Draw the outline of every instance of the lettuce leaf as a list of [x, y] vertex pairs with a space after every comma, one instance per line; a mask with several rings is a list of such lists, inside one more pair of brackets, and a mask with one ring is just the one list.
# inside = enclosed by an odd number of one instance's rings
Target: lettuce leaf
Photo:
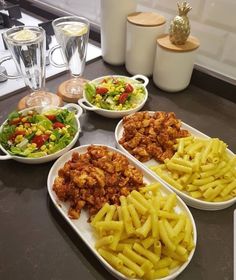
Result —
[[13, 135], [15, 131], [16, 126], [14, 125], [4, 125], [0, 133], [0, 142], [4, 147], [4, 148], [8, 149], [9, 148], [8, 141], [11, 135]]
[[64, 148], [71, 142], [73, 137], [69, 137], [65, 135], [59, 139], [58, 143], [55, 144], [51, 150], [50, 148], [50, 152], [51, 154], [56, 152]]
[[91, 102], [93, 101], [93, 98], [96, 94], [96, 86], [94, 84], [90, 83], [86, 83], [84, 88], [85, 90], [85, 94], [88, 101]]
[[37, 125], [41, 125], [47, 130], [52, 129], [52, 123], [48, 118], [43, 115], [36, 115], [35, 118], [35, 123], [39, 124]]

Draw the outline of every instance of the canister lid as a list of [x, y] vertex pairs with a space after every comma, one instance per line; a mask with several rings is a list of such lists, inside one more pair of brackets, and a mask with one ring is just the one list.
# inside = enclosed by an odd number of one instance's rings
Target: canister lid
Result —
[[132, 24], [140, 26], [144, 26], [149, 27], [162, 25], [166, 22], [165, 17], [156, 13], [152, 12], [134, 12], [136, 13], [129, 14], [127, 18], [128, 22], [132, 23]]
[[169, 35], [165, 35], [157, 39], [157, 42], [161, 47], [171, 51], [180, 52], [185, 52], [192, 51], [196, 49], [200, 46], [200, 42], [199, 41], [196, 37], [192, 36], [189, 36], [186, 42], [182, 45], [174, 45], [169, 39]]

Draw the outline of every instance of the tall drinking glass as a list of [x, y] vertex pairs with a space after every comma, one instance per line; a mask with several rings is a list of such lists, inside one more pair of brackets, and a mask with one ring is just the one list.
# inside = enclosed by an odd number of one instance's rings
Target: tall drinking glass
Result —
[[[83, 73], [85, 67], [86, 57], [89, 35], [89, 21], [85, 18], [74, 16], [67, 16], [53, 20], [52, 24], [55, 34], [57, 41], [59, 44], [51, 49], [49, 53], [49, 57], [51, 64], [57, 67], [68, 67], [73, 78], [69, 80], [66, 84], [65, 89], [68, 95], [80, 98], [82, 94], [83, 89], [80, 78]], [[58, 64], [55, 60], [53, 56], [53, 52], [58, 48], [62, 49], [63, 56], [66, 62], [65, 64]]]
[[46, 50], [45, 39], [45, 31], [41, 27], [27, 26], [19, 26], [8, 29], [3, 35], [5, 41], [12, 56], [5, 57], [0, 60], [0, 64], [9, 59], [13, 59], [16, 65], [18, 70], [21, 74], [20, 76], [3, 75], [9, 79], [15, 79], [21, 77], [23, 77], [25, 84], [32, 90], [31, 94], [27, 96], [26, 101], [26, 107], [39, 106], [45, 106], [51, 104], [51, 99], [49, 95], [44, 91], [45, 85], [45, 54]]

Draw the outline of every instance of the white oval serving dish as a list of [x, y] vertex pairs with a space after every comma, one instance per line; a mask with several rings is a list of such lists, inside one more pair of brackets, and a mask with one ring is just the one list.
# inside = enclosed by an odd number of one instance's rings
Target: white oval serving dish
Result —
[[[69, 151], [58, 159], [53, 165], [49, 173], [47, 183], [48, 188], [48, 192], [55, 206], [64, 218], [80, 237], [107, 270], [117, 278], [120, 279], [129, 279], [120, 273], [116, 270], [101, 257], [98, 253], [95, 248], [95, 240], [94, 236], [92, 232], [92, 228], [88, 222], [88, 215], [86, 211], [82, 209], [80, 217], [78, 220], [68, 218], [68, 214], [69, 204], [59, 201], [56, 194], [53, 190], [53, 185], [54, 181], [58, 174], [59, 169], [63, 167], [66, 162], [71, 159], [73, 152], [85, 153], [90, 145], [85, 145], [83, 146], [77, 147]], [[151, 183], [160, 180], [142, 166], [139, 162], [135, 160], [130, 156], [112, 147], [107, 146], [112, 152], [117, 152], [127, 157], [130, 163], [137, 168], [143, 172], [145, 183]], [[176, 212], [182, 212], [186, 213], [191, 221], [193, 228], [193, 239], [195, 245], [197, 241], [197, 235], [196, 226], [193, 218], [191, 213], [185, 203], [177, 195], [177, 201]], [[187, 267], [191, 260], [193, 256], [195, 249], [195, 247], [191, 252], [188, 258], [188, 261], [181, 266], [174, 269], [170, 275], [160, 279], [165, 280], [170, 280], [174, 279]], [[164, 196], [174, 192], [171, 189], [163, 185], [161, 189]]]
[[[40, 113], [47, 111], [51, 109], [59, 109], [63, 108], [68, 109], [72, 109], [76, 111], [75, 116], [75, 117], [77, 124], [77, 131], [74, 137], [70, 143], [64, 148], [52, 154], [37, 158], [30, 158], [13, 155], [11, 155], [0, 143], [0, 149], [7, 155], [0, 155], [0, 160], [4, 160], [13, 159], [19, 162], [30, 164], [38, 164], [48, 162], [54, 160], [62, 155], [72, 148], [75, 144], [78, 139], [80, 131], [81, 131], [79, 119], [83, 112], [82, 108], [76, 104], [66, 104], [65, 106], [61, 107], [51, 106], [43, 107], [37, 106], [39, 107], [33, 107], [22, 110], [20, 112], [24, 113], [33, 110], [35, 110]], [[0, 132], [3, 126], [7, 121], [6, 119], [5, 122], [1, 125], [0, 130]]]
[[[175, 192], [184, 200], [187, 205], [197, 209], [203, 210], [207, 210], [212, 211], [224, 209], [236, 203], [236, 197], [232, 199], [222, 202], [208, 202], [190, 197], [187, 193], [180, 191], [168, 183], [155, 173], [148, 168], [151, 166], [160, 164], [156, 161], [157, 160], [152, 159], [148, 161], [143, 163], [140, 162], [145, 168], [152, 172], [153, 175], [157, 178], [164, 184], [169, 187]], [[130, 155], [130, 154], [120, 143], [119, 145], [119, 140], [122, 137], [124, 129], [123, 130], [122, 119], [117, 125], [115, 131], [115, 136], [117, 148], [133, 157], [135, 160], [139, 162], [134, 156]], [[190, 126], [183, 122], [180, 123], [182, 123], [181, 128], [188, 130], [192, 135], [201, 138], [209, 139], [210, 137], [206, 135], [194, 128]], [[231, 150], [227, 149], [228, 154], [233, 157], [235, 155]], [[148, 112], [152, 114], [155, 112]]]
[[[136, 75], [132, 77], [117, 75], [106, 75], [108, 76], [103, 76], [90, 81], [92, 83], [98, 83], [98, 82], [103, 80], [108, 77], [115, 78], [122, 78], [133, 84], [136, 83], [139, 85], [143, 86], [145, 93], [144, 99], [142, 101], [137, 107], [127, 110], [110, 110], [99, 108], [89, 102], [84, 91], [83, 96], [83, 98], [79, 99], [78, 102], [80, 106], [86, 110], [91, 111], [93, 111], [98, 114], [105, 117], [112, 118], [120, 118], [138, 111], [143, 107], [147, 100], [148, 96], [148, 92], [146, 88], [147, 84], [149, 83], [149, 79], [145, 76], [141, 75]], [[139, 83], [137, 79], [143, 80], [143, 83]]]

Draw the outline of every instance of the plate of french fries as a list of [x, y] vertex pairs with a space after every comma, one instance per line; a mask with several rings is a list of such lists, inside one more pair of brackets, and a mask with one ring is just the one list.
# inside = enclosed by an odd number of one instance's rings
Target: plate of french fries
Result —
[[[180, 138], [172, 139], [167, 138], [169, 142], [172, 140], [172, 147], [173, 151], [168, 158], [159, 157], [158, 159], [150, 158], [142, 163], [144, 167], [149, 170], [167, 186], [176, 192], [189, 206], [203, 210], [219, 210], [232, 206], [236, 201], [236, 157], [234, 153], [227, 148], [227, 144], [217, 138], [211, 138], [183, 122], [181, 122], [181, 127], [184, 131], [188, 131], [190, 134]], [[123, 119], [118, 124], [115, 131], [115, 136], [118, 149], [130, 155], [139, 160], [133, 152], [137, 147], [128, 150], [121, 144], [121, 140], [124, 135], [124, 130]], [[157, 112], [145, 112], [152, 116]], [[141, 128], [140, 123], [137, 132]], [[142, 141], [138, 143], [142, 147]], [[126, 142], [126, 147], [130, 144]], [[141, 155], [145, 155], [144, 150]], [[168, 125], [165, 129], [169, 130]], [[134, 136], [132, 140], [134, 143]], [[166, 138], [166, 135], [162, 133]]]
[[[109, 272], [119, 279], [156, 279], [169, 280], [174, 279], [187, 267], [191, 260], [195, 250], [197, 239], [197, 233], [195, 223], [191, 213], [183, 200], [167, 187], [156, 177], [149, 170], [144, 168], [141, 164], [130, 156], [112, 147], [97, 145], [85, 145], [73, 149], [65, 154], [55, 162], [50, 171], [48, 177], [48, 192], [55, 206], [65, 219]], [[81, 209], [79, 215], [71, 217], [71, 201], [63, 200], [57, 195], [55, 187], [64, 175], [68, 177], [63, 184], [68, 184], [71, 174], [76, 175], [76, 179], [73, 181], [76, 187], [80, 188], [82, 183], [87, 186], [83, 181], [79, 181], [78, 172], [87, 168], [88, 164], [82, 165], [78, 160], [82, 158], [87, 162], [86, 152], [94, 148], [105, 147], [109, 154], [116, 154], [128, 161], [128, 169], [136, 174], [141, 172], [143, 180], [142, 185], [126, 193], [119, 195], [119, 201], [115, 204], [106, 202], [95, 212], [89, 212], [87, 208]], [[69, 166], [75, 169], [77, 173], [70, 173]], [[95, 156], [100, 157], [102, 152], [98, 152]], [[97, 171], [97, 174], [101, 174], [101, 169]], [[83, 179], [86, 177], [82, 171], [83, 175]], [[63, 189], [64, 194], [67, 189]], [[96, 160], [96, 169], [98, 165]]]

